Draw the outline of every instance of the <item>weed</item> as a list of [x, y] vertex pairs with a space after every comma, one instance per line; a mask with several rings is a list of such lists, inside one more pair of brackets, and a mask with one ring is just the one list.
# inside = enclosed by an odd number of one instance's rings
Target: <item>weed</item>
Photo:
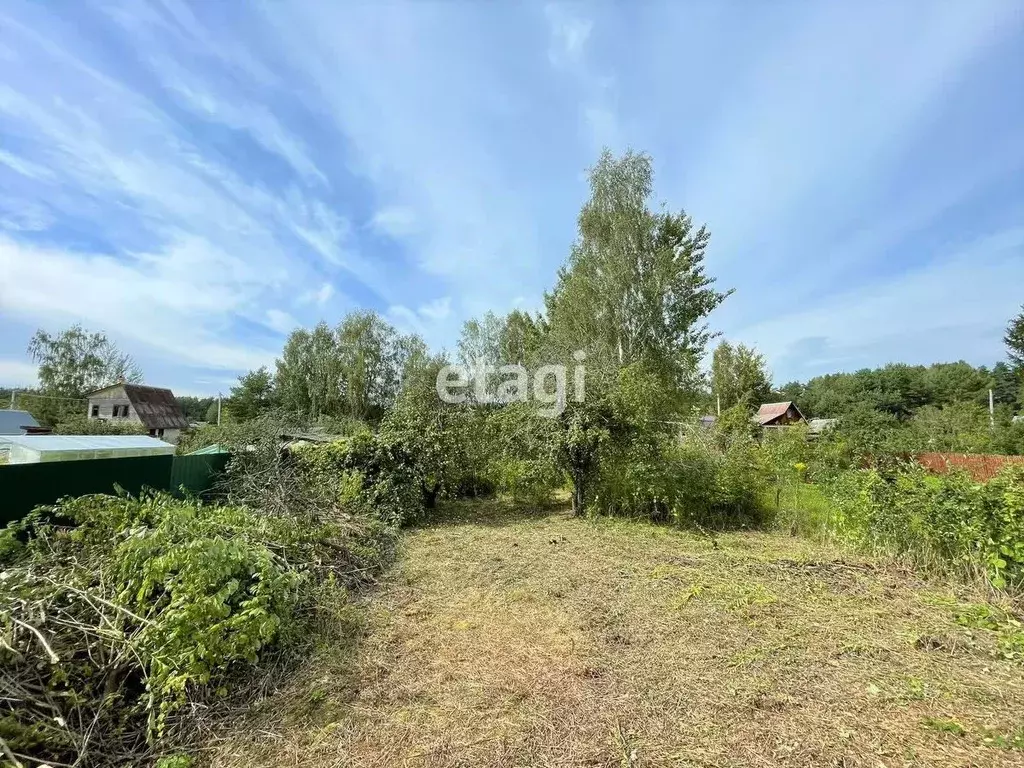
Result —
[[959, 737], [967, 735], [967, 730], [957, 721], [950, 719], [931, 717], [927, 717], [922, 720], [922, 725], [926, 728], [941, 733], [948, 734]]

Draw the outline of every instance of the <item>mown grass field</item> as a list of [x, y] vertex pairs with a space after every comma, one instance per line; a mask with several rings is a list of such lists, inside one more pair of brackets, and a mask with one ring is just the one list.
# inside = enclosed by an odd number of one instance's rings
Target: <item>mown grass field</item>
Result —
[[289, 682], [223, 735], [212, 740], [208, 757], [219, 766], [1024, 766], [1024, 666], [999, 654], [999, 633], [963, 622], [985, 598], [969, 588], [922, 581], [912, 573], [781, 534], [735, 533], [709, 538], [639, 522], [571, 519], [565, 511], [529, 515], [493, 501], [449, 508], [446, 521], [406, 532], [400, 558], [384, 585], [355, 608], [364, 626], [354, 647], [322, 648]]

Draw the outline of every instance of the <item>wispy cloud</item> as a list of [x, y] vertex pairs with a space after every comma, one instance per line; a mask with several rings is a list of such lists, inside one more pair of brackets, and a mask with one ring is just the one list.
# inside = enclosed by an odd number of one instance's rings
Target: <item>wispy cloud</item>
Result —
[[954, 357], [982, 365], [1002, 358], [1002, 333], [1006, 320], [1016, 312], [1021, 300], [1019, 287], [1024, 284], [1024, 228], [1018, 227], [995, 233], [947, 253], [925, 266], [861, 285], [813, 304], [736, 331], [736, 338], [756, 346], [790, 376], [807, 376], [822, 371], [846, 370], [895, 361], [925, 364]]
[[[452, 344], [467, 315], [538, 305], [575, 235], [575, 218], [586, 191], [581, 174], [604, 145], [652, 152], [659, 194], [711, 225], [710, 270], [737, 293], [712, 319], [726, 334], [762, 344], [780, 378], [922, 355], [994, 357], [1021, 251], [1011, 235], [1024, 216], [1024, 148], [1015, 129], [1024, 122], [1020, 60], [1024, 18], [1001, 0], [939, 4], [924, 15], [908, 5], [790, 4], [380, 4], [298, 2], [239, 6], [226, 16], [212, 4], [174, 0], [123, 0], [60, 7], [13, 0], [0, 15], [0, 359], [22, 362], [28, 329], [78, 321], [106, 330], [143, 360], [150, 377], [199, 388], [272, 360], [286, 331], [357, 306], [373, 307], [438, 346]], [[939, 316], [927, 311], [948, 280], [959, 281], [962, 305]]]
[[377, 211], [370, 222], [374, 230], [380, 233], [396, 239], [400, 239], [415, 234], [417, 222], [416, 213], [411, 208], [399, 206], [388, 206]]

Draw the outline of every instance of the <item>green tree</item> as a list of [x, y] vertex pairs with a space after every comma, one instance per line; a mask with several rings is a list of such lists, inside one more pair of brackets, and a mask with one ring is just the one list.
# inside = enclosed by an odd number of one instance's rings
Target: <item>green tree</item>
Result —
[[993, 390], [993, 398], [996, 404], [1000, 404], [1012, 406], [1016, 405], [1021, 391], [1021, 382], [1015, 371], [1005, 362], [1001, 361], [994, 366], [991, 373], [991, 386]]
[[376, 312], [358, 311], [349, 314], [333, 329], [325, 323], [319, 323], [312, 331], [297, 329], [290, 334], [276, 363], [275, 388], [281, 407], [288, 411], [317, 419], [323, 416], [348, 418], [375, 423], [379, 422], [396, 398], [402, 381], [412, 367], [423, 364], [429, 355], [426, 346], [418, 336], [402, 336]]
[[457, 346], [459, 362], [464, 366], [471, 368], [482, 364], [497, 365], [504, 362], [501, 358], [501, 341], [505, 328], [505, 319], [500, 317], [489, 311], [479, 320], [472, 318], [464, 323]]
[[272, 409], [277, 405], [277, 398], [272, 375], [265, 366], [239, 377], [238, 384], [231, 388], [225, 407], [229, 410], [234, 420], [241, 422], [251, 420]]
[[435, 382], [439, 371], [448, 361], [442, 356], [435, 356], [411, 370], [394, 405], [382, 422], [380, 434], [384, 442], [403, 445], [415, 459], [425, 506], [432, 509], [440, 495], [456, 492], [465, 477], [475, 475], [474, 467], [478, 465], [478, 456], [474, 450], [478, 430], [470, 427], [479, 415], [462, 405], [445, 403], [437, 395]]
[[143, 378], [141, 370], [132, 357], [122, 352], [101, 332], [88, 332], [77, 324], [54, 335], [40, 329], [33, 335], [28, 346], [28, 352], [32, 360], [39, 365], [38, 378], [40, 387], [44, 393], [76, 398], [121, 380], [139, 384]]
[[218, 424], [218, 411], [223, 409], [219, 409], [216, 400], [213, 400], [208, 407], [204, 415], [204, 420], [209, 424]]
[[208, 397], [186, 396], [176, 396], [176, 400], [181, 408], [184, 415], [190, 421], [204, 421], [210, 405], [214, 403], [214, 398]]
[[[590, 173], [590, 197], [580, 212], [578, 236], [551, 292], [545, 298], [547, 325], [541, 357], [570, 366], [577, 351], [585, 354], [586, 390], [584, 403], [567, 402], [553, 433], [555, 456], [573, 483], [573, 511], [580, 515], [591, 501], [591, 494], [605, 454], [616, 454], [621, 444], [653, 436], [671, 430], [670, 422], [699, 397], [699, 363], [712, 336], [705, 319], [728, 295], [714, 289], [714, 280], [705, 273], [704, 258], [710, 235], [704, 227], [696, 228], [687, 214], [649, 208], [653, 185], [652, 161], [648, 156], [631, 152], [617, 158], [606, 150]], [[644, 419], [626, 415], [616, 404], [644, 392], [660, 392], [650, 407], [636, 405]], [[643, 374], [623, 379], [620, 372], [633, 366]], [[626, 399], [617, 396], [627, 382], [632, 394]]]
[[923, 378], [927, 396], [927, 404], [945, 407], [954, 403], [969, 402], [979, 405], [988, 405], [988, 390], [992, 385], [992, 375], [984, 368], [976, 368], [963, 361], [953, 363], [939, 363], [929, 366], [924, 372]]
[[499, 360], [504, 364], [525, 364], [535, 359], [541, 348], [544, 335], [544, 324], [540, 316], [534, 317], [528, 313], [520, 310], [515, 310], [506, 316], [499, 335], [498, 344]]
[[686, 212], [654, 211], [649, 206], [654, 180], [650, 156], [631, 152], [617, 158], [606, 150], [590, 173], [590, 198], [583, 206], [578, 221], [579, 233], [565, 265], [560, 269], [555, 289], [545, 297], [549, 325], [548, 344], [564, 363], [575, 350], [585, 351], [589, 367], [595, 362], [623, 366], [639, 361], [660, 374], [667, 385], [679, 391], [695, 389], [699, 364], [711, 335], [705, 319], [728, 295], [714, 289], [714, 280], [705, 273], [704, 258], [710, 235], [705, 227], [696, 228]]
[[287, 410], [308, 416], [315, 419], [322, 415], [338, 415], [342, 414], [343, 386], [340, 355], [335, 334], [326, 323], [320, 322], [312, 330], [298, 329], [289, 334], [280, 358], [276, 362], [275, 378], [281, 404]]
[[56, 334], [51, 334], [41, 329], [36, 331], [28, 344], [28, 352], [32, 360], [38, 364], [39, 387], [35, 393], [18, 394], [17, 406], [27, 409], [42, 425], [53, 426], [85, 413], [85, 394], [122, 380], [133, 383], [142, 382], [142, 372], [132, 357], [122, 352], [101, 332], [89, 332], [77, 324]]
[[764, 357], [755, 350], [738, 343], [735, 347], [723, 340], [715, 349], [712, 356], [711, 372], [712, 394], [725, 410], [740, 405], [751, 408], [768, 401], [772, 393], [771, 383]]
[[374, 423], [380, 420], [397, 395], [402, 372], [401, 349], [396, 330], [373, 311], [357, 311], [346, 316], [336, 330], [340, 374], [345, 397], [345, 415]]
[[973, 403], [960, 403], [946, 407], [928, 406], [920, 408], [915, 414], [910, 423], [910, 433], [911, 445], [915, 450], [932, 451], [945, 451], [969, 453], [985, 453], [991, 451], [993, 446], [993, 435], [987, 410], [981, 406]]
[[1022, 305], [1021, 312], [1009, 322], [1004, 339], [1008, 352], [1008, 357], [1010, 361], [1019, 372], [1024, 368], [1024, 305]]

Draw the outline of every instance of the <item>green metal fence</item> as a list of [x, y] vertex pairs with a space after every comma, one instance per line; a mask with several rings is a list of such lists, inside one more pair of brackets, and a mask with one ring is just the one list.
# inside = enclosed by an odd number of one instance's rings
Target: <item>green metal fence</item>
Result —
[[198, 495], [210, 489], [229, 458], [227, 453], [201, 455], [137, 457], [0, 465], [0, 526], [22, 517], [37, 506], [52, 504], [62, 497], [101, 493], [113, 493], [116, 485], [134, 495], [146, 488], [167, 491], [182, 496], [185, 491]]
[[175, 456], [171, 469], [168, 489], [177, 495], [183, 495], [182, 490], [195, 495], [200, 495], [211, 489], [216, 481], [216, 477], [225, 467], [230, 455], [224, 451], [220, 453], [193, 454], [182, 456]]

